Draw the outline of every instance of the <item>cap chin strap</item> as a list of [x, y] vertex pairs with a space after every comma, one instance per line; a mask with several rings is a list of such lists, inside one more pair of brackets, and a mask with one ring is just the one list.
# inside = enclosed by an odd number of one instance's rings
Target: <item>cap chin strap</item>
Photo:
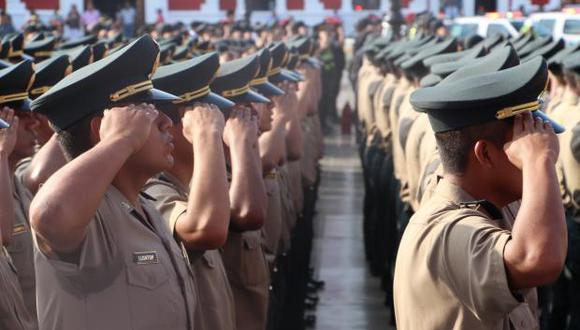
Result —
[[111, 94], [110, 99], [111, 101], [116, 102], [124, 99], [134, 95], [148, 90], [153, 89], [153, 84], [151, 80], [147, 80], [142, 82], [128, 86]]
[[250, 84], [252, 86], [260, 85], [268, 83], [268, 81], [267, 77], [263, 77], [261, 78], [257, 78], [251, 81]]
[[235, 97], [243, 94], [248, 92], [250, 90], [250, 86], [251, 85], [247, 84], [241, 88], [223, 91], [221, 93], [222, 96], [227, 98], [228, 97]]
[[15, 93], [6, 95], [0, 95], [0, 104], [8, 103], [18, 101], [24, 100], [28, 98], [28, 92], [23, 92], [19, 93]]
[[546, 81], [546, 85], [544, 89], [538, 96], [537, 100], [530, 102], [510, 107], [504, 108], [496, 112], [496, 119], [500, 120], [508, 118], [524, 112], [530, 111], [530, 112], [538, 110], [542, 110], [545, 104], [544, 97], [547, 91], [548, 81]]
[[210, 89], [209, 85], [196, 90], [180, 95], [181, 100], [177, 100], [172, 103], [177, 104], [185, 102], [205, 96], [209, 94], [210, 93]]

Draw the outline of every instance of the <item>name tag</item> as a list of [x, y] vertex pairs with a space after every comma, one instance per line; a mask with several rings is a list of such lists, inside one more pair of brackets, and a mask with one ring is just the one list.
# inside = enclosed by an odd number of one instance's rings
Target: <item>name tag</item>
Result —
[[159, 263], [157, 251], [147, 251], [145, 252], [134, 252], [133, 255], [133, 259], [134, 263], [139, 264], [155, 264]]
[[27, 232], [27, 228], [25, 224], [17, 224], [13, 226], [13, 230], [12, 235], [18, 235]]

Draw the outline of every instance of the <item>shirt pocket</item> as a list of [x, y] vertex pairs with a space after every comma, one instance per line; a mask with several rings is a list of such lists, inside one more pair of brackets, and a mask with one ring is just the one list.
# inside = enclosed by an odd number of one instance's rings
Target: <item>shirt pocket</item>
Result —
[[213, 269], [215, 268], [215, 261], [213, 257], [207, 253], [204, 253], [202, 257], [203, 263], [206, 268]]
[[160, 262], [155, 264], [146, 264], [142, 265], [136, 264], [132, 264], [127, 266], [127, 281], [129, 285], [135, 287], [143, 289], [152, 290], [156, 289], [168, 281], [169, 275], [166, 270]]
[[509, 319], [513, 329], [516, 330], [534, 330], [538, 329], [538, 323], [533, 314], [528, 304], [526, 303], [522, 303], [512, 311], [509, 315]]
[[243, 285], [248, 286], [254, 286], [260, 284], [267, 283], [268, 277], [266, 262], [261, 245], [259, 236], [254, 236], [244, 235], [242, 242], [241, 265], [241, 280]]

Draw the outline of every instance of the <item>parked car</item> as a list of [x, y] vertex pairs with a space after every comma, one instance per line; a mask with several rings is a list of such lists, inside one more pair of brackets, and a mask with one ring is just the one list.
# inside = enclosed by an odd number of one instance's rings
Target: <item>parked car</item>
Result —
[[580, 13], [577, 14], [575, 8], [570, 8], [574, 11], [564, 9], [566, 10], [564, 12], [536, 13], [531, 15], [526, 23], [526, 25], [533, 27], [534, 32], [542, 37], [551, 36], [555, 39], [563, 38], [567, 44], [574, 44], [580, 42]]
[[450, 32], [451, 36], [464, 38], [474, 34], [478, 34], [483, 37], [490, 36], [499, 33], [516, 38], [519, 34], [517, 31], [507, 18], [502, 17], [498, 18], [481, 16], [476, 16], [474, 17], [466, 17], [456, 18], [451, 26]]

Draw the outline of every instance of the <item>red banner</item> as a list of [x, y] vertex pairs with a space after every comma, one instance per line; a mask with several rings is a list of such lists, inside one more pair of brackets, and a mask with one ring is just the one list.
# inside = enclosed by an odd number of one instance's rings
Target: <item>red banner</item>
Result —
[[[25, 0], [26, 6], [29, 9], [45, 9], [54, 10], [59, 9], [59, 0]], [[3, 4], [6, 1], [2, 1]]]
[[235, 10], [236, 8], [236, 0], [219, 0], [219, 6], [220, 10]]
[[530, 2], [534, 5], [536, 5], [540, 6], [547, 5], [549, 2], [549, 0], [533, 0]]
[[204, 1], [202, 0], [168, 0], [168, 4], [169, 10], [200, 10], [202, 5]]
[[330, 10], [337, 9], [337, 10], [341, 8], [341, 0], [322, 0], [322, 2], [324, 6], [325, 9]]
[[[287, 9], [290, 10], [303, 10], [304, 8], [304, 0], [287, 0]], [[314, 0], [317, 1], [319, 0]]]

